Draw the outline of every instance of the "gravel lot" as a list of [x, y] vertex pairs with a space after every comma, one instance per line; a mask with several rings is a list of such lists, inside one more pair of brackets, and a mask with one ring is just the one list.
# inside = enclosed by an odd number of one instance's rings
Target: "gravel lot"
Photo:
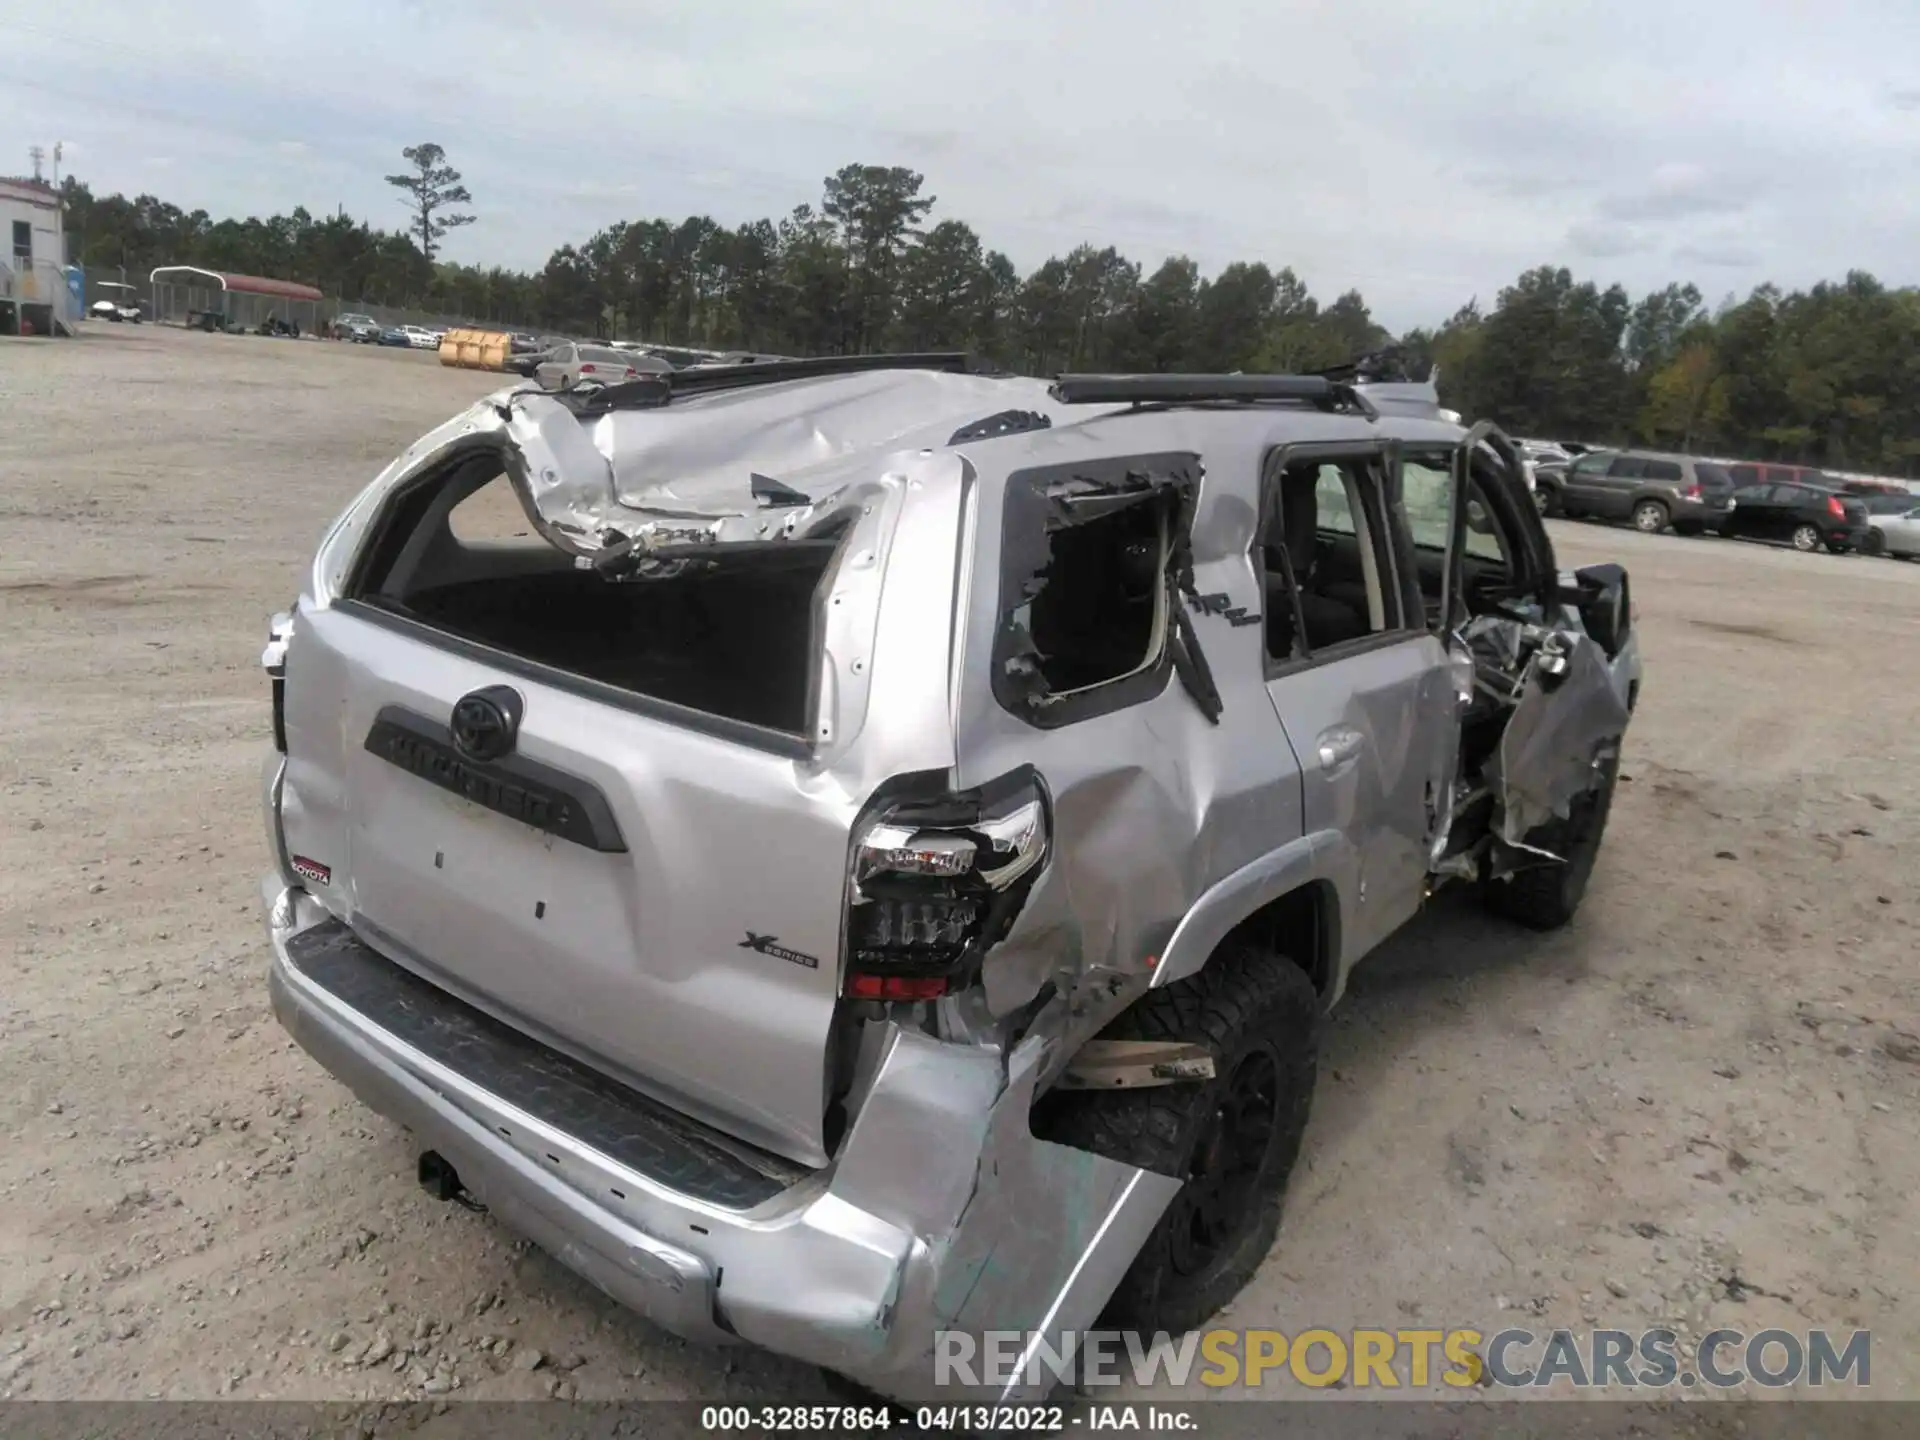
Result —
[[[427, 354], [98, 326], [79, 342], [0, 342], [0, 1122], [0, 1392], [37, 1398], [486, 1396], [821, 1398], [812, 1372], [757, 1353], [692, 1350], [631, 1317], [484, 1218], [432, 1202], [415, 1186], [408, 1142], [291, 1047], [267, 1011], [256, 879], [265, 862], [255, 790], [267, 736], [267, 687], [256, 666], [267, 614], [287, 603], [323, 526], [382, 462], [499, 378], [445, 370]], [[1915, 985], [1915, 847], [1920, 801], [1920, 566], [1556, 524], [1564, 558], [1620, 558], [1632, 572], [1649, 672], [1607, 844], [1581, 919], [1564, 934], [1536, 938], [1444, 903], [1361, 970], [1332, 1028], [1313, 1123], [1280, 1243], [1226, 1322], [1235, 1325], [1625, 1326], [1872, 1327], [1874, 1393], [1920, 1399], [1920, 986]]]

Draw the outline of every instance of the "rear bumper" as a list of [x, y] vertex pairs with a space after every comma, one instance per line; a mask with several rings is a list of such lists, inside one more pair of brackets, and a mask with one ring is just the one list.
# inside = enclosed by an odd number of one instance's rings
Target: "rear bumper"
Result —
[[[371, 1107], [408, 1128], [421, 1149], [438, 1152], [492, 1215], [531, 1239], [613, 1298], [689, 1341], [743, 1341], [832, 1369], [903, 1402], [962, 1398], [962, 1388], [936, 1383], [935, 1331], [1015, 1330], [1053, 1335], [1090, 1326], [1179, 1185], [1172, 1179], [1033, 1139], [1026, 1119], [1045, 1046], [1036, 1037], [1007, 1057], [890, 1026], [871, 1086], [833, 1164], [747, 1210], [728, 1209], [670, 1188], [519, 1106], [354, 1009], [302, 970], [288, 943], [312, 928], [339, 922], [276, 872], [263, 881], [273, 956], [269, 984], [275, 1015], [302, 1047]], [[1016, 1381], [990, 1390], [996, 1399], [1037, 1399], [1045, 1391]]]
[[1676, 524], [1696, 524], [1706, 528], [1718, 528], [1733, 512], [1730, 506], [1715, 506], [1706, 501], [1679, 497], [1672, 502], [1669, 519]]
[[1828, 527], [1824, 532], [1823, 537], [1827, 545], [1849, 548], [1859, 548], [1865, 541], [1872, 528], [1866, 524], [1857, 525], [1841, 524]]

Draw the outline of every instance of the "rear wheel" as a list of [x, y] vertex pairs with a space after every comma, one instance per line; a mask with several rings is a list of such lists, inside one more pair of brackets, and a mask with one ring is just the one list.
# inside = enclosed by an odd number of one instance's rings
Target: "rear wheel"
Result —
[[1821, 541], [1818, 527], [1811, 524], [1802, 524], [1796, 526], [1791, 533], [1790, 540], [1794, 549], [1804, 552], [1809, 552], [1819, 549]]
[[1534, 493], [1535, 503], [1541, 515], [1548, 518], [1559, 518], [1564, 512], [1564, 507], [1557, 487], [1547, 484], [1539, 484]]
[[1562, 862], [1531, 864], [1507, 878], [1485, 882], [1482, 898], [1490, 910], [1535, 930], [1562, 928], [1573, 918], [1581, 902], [1599, 852], [1617, 782], [1618, 757], [1606, 761], [1597, 784], [1574, 801], [1567, 817], [1553, 819], [1526, 835], [1526, 844], [1562, 857]]
[[1108, 1037], [1201, 1043], [1211, 1050], [1217, 1072], [1211, 1081], [1120, 1091], [1051, 1093], [1034, 1112], [1036, 1135], [1184, 1181], [1111, 1298], [1105, 1320], [1119, 1328], [1180, 1333], [1198, 1328], [1239, 1292], [1260, 1265], [1278, 1232], [1286, 1186], [1304, 1135], [1315, 1081], [1321, 1006], [1311, 979], [1292, 961], [1253, 946], [1230, 942], [1217, 951], [1200, 974], [1147, 994], [1107, 1030]]
[[1632, 522], [1637, 531], [1648, 534], [1657, 534], [1667, 528], [1669, 521], [1669, 513], [1665, 505], [1656, 500], [1643, 500], [1635, 505], [1632, 514]]
[[1862, 539], [1860, 550], [1863, 555], [1874, 557], [1884, 556], [1888, 550], [1885, 535], [1877, 529], [1871, 529]]

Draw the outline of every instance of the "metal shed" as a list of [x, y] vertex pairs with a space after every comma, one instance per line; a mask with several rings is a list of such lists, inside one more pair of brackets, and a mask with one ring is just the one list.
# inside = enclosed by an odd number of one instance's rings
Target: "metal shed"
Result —
[[302, 333], [318, 332], [324, 295], [318, 288], [298, 282], [218, 271], [195, 266], [178, 265], [155, 268], [150, 275], [154, 320], [220, 329], [254, 329], [271, 317], [294, 323]]

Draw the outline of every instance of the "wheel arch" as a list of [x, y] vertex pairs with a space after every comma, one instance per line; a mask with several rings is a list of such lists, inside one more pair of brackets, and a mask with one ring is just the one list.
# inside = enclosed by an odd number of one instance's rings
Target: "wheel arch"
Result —
[[1229, 874], [1202, 893], [1181, 919], [1155, 965], [1151, 988], [1159, 988], [1200, 972], [1223, 943], [1232, 938], [1257, 940], [1272, 952], [1286, 955], [1306, 971], [1323, 998], [1329, 996], [1340, 972], [1342, 945], [1340, 896], [1329, 863], [1339, 844], [1337, 836], [1307, 835]]

